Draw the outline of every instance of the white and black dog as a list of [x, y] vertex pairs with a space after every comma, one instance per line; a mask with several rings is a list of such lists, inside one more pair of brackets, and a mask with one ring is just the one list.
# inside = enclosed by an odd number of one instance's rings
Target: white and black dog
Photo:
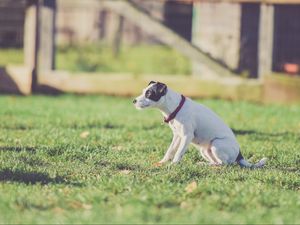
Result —
[[148, 86], [144, 89], [142, 94], [132, 101], [137, 109], [151, 108], [150, 107], [158, 108], [162, 113], [164, 117], [164, 121], [168, 123], [173, 132], [173, 139], [163, 159], [156, 164], [160, 165], [172, 159], [172, 163], [176, 163], [180, 162], [190, 143], [193, 143], [199, 150], [204, 159], [208, 161], [212, 165], [225, 165], [234, 163], [238, 163], [241, 167], [256, 168], [264, 166], [266, 162], [266, 158], [261, 159], [258, 163], [252, 164], [246, 161], [241, 154], [239, 145], [233, 132], [222, 120], [222, 119], [211, 110], [205, 106], [197, 103], [172, 90], [162, 83], [151, 81]]

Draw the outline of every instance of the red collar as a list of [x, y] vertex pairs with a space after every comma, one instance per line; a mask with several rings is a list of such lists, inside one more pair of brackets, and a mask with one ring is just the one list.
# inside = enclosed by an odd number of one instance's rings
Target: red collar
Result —
[[182, 94], [181, 96], [181, 100], [178, 106], [175, 110], [176, 111], [174, 111], [166, 118], [164, 118], [164, 122], [167, 123], [168, 123], [175, 118], [177, 114], [180, 110], [184, 104], [186, 99]]

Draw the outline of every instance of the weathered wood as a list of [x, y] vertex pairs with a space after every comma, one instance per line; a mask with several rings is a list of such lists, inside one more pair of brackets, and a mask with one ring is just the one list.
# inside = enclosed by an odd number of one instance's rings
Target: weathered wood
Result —
[[113, 44], [113, 48], [114, 56], [117, 57], [119, 56], [120, 51], [122, 42], [122, 38], [124, 25], [124, 18], [123, 16], [119, 16], [116, 30], [114, 36]]
[[136, 96], [140, 94], [142, 90], [149, 82], [149, 80], [159, 80], [175, 90], [187, 96], [192, 97], [224, 98], [227, 99], [237, 100], [262, 101], [262, 84], [255, 80], [249, 80], [236, 77], [230, 77], [214, 79], [204, 79], [199, 77], [179, 76], [166, 75], [162, 76], [158, 75], [150, 75], [136, 76], [129, 74], [82, 73], [75, 75], [65, 72], [54, 71], [41, 75], [40, 80], [41, 86], [49, 90], [52, 90], [71, 93], [90, 94], [101, 94], [123, 96]]
[[264, 101], [270, 103], [299, 103], [300, 101], [300, 78], [296, 76], [291, 76], [280, 74], [271, 74], [273, 75], [269, 75], [265, 76], [264, 81], [263, 92], [264, 90]]
[[122, 0], [116, 0], [112, 1], [108, 0], [104, 0], [100, 2], [102, 2], [103, 6], [123, 16], [132, 22], [139, 26], [146, 32], [154, 36], [161, 41], [166, 44], [176, 49], [184, 55], [189, 58], [195, 63], [201, 63], [207, 67], [216, 74], [223, 75], [231, 74], [231, 71], [225, 67], [209, 57], [203, 52], [198, 48], [194, 46], [183, 38], [178, 35], [173, 31], [165, 26], [161, 23], [151, 17], [147, 14], [137, 8], [132, 4], [128, 1]]
[[261, 5], [260, 14], [259, 34], [258, 53], [258, 76], [261, 80], [262, 79], [264, 75], [270, 74], [272, 71], [273, 48], [273, 41], [274, 19], [274, 6], [272, 5], [263, 4]]
[[300, 0], [192, 0], [190, 1], [197, 2], [220, 2], [237, 3], [255, 3], [272, 4], [300, 4]]
[[[234, 3], [256, 3], [273, 4], [300, 4], [300, 0], [176, 0], [183, 3], [190, 4], [191, 2], [195, 3], [200, 2], [208, 2], [212, 3], [213, 2], [217, 3], [221, 2]], [[167, 0], [154, 0], [152, 1], [159, 2], [163, 2]], [[131, 0], [135, 2], [142, 1], [149, 1], [147, 0]]]
[[[261, 0], [260, 2], [262, 3], [269, 4], [300, 4], [300, 0]], [[257, 0], [258, 2], [260, 1], [258, 0]], [[254, 1], [256, 0], [251, 0]]]
[[101, 10], [100, 15], [99, 28], [100, 26], [100, 35], [99, 35], [101, 40], [103, 40], [105, 38], [106, 34], [106, 28], [105, 24], [106, 26], [107, 15], [107, 11], [105, 10]]
[[36, 88], [37, 86], [37, 72], [38, 58], [39, 36], [39, 19], [38, 21], [39, 13], [39, 4], [38, 0], [28, 0], [26, 6], [24, 30], [24, 63], [27, 68], [31, 71], [32, 75], [32, 81], [31, 86], [33, 92]]
[[0, 93], [7, 93], [18, 94], [27, 95], [31, 94], [32, 70], [31, 72], [28, 67], [24, 66], [19, 66], [9, 65], [4, 68], [0, 68]]
[[41, 70], [53, 70], [55, 67], [55, 22], [56, 0], [43, 0], [43, 4], [41, 4], [40, 9], [40, 34], [39, 57], [39, 65], [38, 69]]
[[[231, 69], [235, 71], [239, 65], [241, 30], [241, 14], [242, 12], [240, 4], [221, 3], [219, 4], [207, 2], [203, 2], [194, 4], [193, 19], [193, 36], [192, 43], [204, 51], [209, 53], [212, 57], [227, 65]], [[205, 73], [203, 65], [195, 63], [197, 65], [193, 65], [194, 69], [193, 74], [201, 73]]]
[[34, 60], [36, 52], [35, 46], [36, 36], [36, 32], [35, 34], [36, 28], [36, 23], [37, 25], [36, 16], [37, 10], [36, 6], [35, 1], [28, 1], [27, 5], [26, 6], [25, 16], [24, 31], [24, 64], [32, 69], [35, 65], [34, 64]]

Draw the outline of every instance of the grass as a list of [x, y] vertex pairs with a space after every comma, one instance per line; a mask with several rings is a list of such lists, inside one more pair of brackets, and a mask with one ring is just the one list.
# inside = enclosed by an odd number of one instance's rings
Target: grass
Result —
[[[186, 75], [191, 74], [191, 65], [188, 59], [184, 57], [176, 51], [165, 46], [155, 45], [142, 45], [130, 47], [126, 45], [122, 48], [118, 57], [115, 57], [110, 47], [103, 44], [96, 44], [92, 45], [86, 45], [73, 47], [67, 46], [59, 46], [57, 49], [56, 69], [61, 70], [67, 70], [74, 73], [83, 72], [125, 73], [144, 74], [161, 74]], [[22, 49], [0, 49], [0, 65], [13, 64], [23, 64], [23, 54]]]
[[[114, 97], [61, 95], [57, 97], [37, 96], [26, 97], [0, 96], [0, 223], [13, 223], [46, 224], [59, 223], [213, 223], [219, 224], [230, 223], [277, 223], [300, 223], [300, 182], [299, 123], [300, 105], [287, 106], [259, 105], [243, 102], [233, 102], [218, 100], [202, 100], [202, 102], [216, 111], [235, 130], [244, 155], [254, 162], [265, 156], [270, 159], [265, 169], [257, 170], [242, 169], [237, 166], [215, 168], [195, 164], [202, 160], [197, 151], [191, 146], [180, 165], [172, 167], [155, 168], [152, 164], [161, 158], [171, 139], [171, 133], [167, 125], [161, 125], [162, 117], [157, 110], [136, 111], [131, 104], [131, 99]], [[197, 184], [190, 190], [186, 189], [193, 181]]]
[[0, 67], [9, 64], [13, 64], [22, 65], [24, 62], [23, 58], [24, 58], [23, 54], [23, 50], [22, 49], [14, 48], [7, 48], [9, 49], [4, 48], [0, 48]]

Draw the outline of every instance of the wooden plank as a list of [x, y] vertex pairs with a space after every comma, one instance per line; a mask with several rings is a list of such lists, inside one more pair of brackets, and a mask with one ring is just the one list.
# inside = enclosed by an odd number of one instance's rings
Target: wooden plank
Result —
[[39, 63], [38, 67], [39, 71], [46, 70], [53, 70], [55, 66], [55, 26], [56, 4], [56, 0], [44, 0], [40, 10], [40, 35], [39, 58]]
[[[224, 3], [220, 4], [212, 4], [207, 2], [194, 5], [193, 16], [193, 37], [192, 42], [204, 51], [209, 52], [212, 58], [220, 60], [233, 70], [237, 70], [239, 63], [241, 44], [241, 20], [242, 10], [240, 4], [235, 3], [235, 4]], [[196, 65], [194, 67], [194, 73], [201, 73], [202, 65]]]
[[31, 93], [31, 87], [32, 77], [31, 72], [33, 72], [27, 68], [29, 67], [21, 66], [17, 66], [9, 65], [4, 68], [0, 68], [0, 93], [4, 92], [5, 93], [18, 94], [27, 95]]
[[0, 3], [0, 8], [8, 8], [6, 7], [15, 8], [20, 8], [25, 6], [26, 1], [24, 0], [1, 0]]
[[17, 32], [18, 32], [22, 30], [22, 26], [16, 26], [18, 25], [12, 26], [7, 26], [9, 25], [2, 26], [2, 24], [0, 24], [1, 28], [0, 26], [0, 31], [1, 33], [8, 32], [12, 32], [10, 31]]
[[[214, 2], [218, 3], [219, 2], [227, 2], [244, 3], [257, 3], [274, 4], [300, 4], [300, 0], [169, 0], [170, 1], [176, 1], [181, 3], [192, 4], [190, 3], [205, 2], [214, 3]], [[169, 1], [167, 0], [154, 0], [152, 1], [159, 2], [164, 2]], [[133, 1], [137, 1], [139, 0], [135, 0]], [[144, 0], [147, 1], [149, 0]]]
[[300, 101], [300, 77], [294, 76], [293, 77], [285, 74], [271, 74], [273, 75], [269, 75], [265, 76], [263, 88], [264, 92], [264, 101], [270, 103], [276, 103], [281, 102], [286, 104], [287, 103], [299, 103]]
[[15, 28], [19, 29], [22, 28], [23, 22], [24, 21], [14, 21], [8, 20], [4, 21], [6, 20], [1, 20], [0, 23], [0, 29], [1, 31], [4, 27], [4, 29], [7, 28], [5, 29], [10, 28], [15, 29]]
[[200, 63], [206, 66], [213, 74], [222, 75], [232, 75], [231, 71], [225, 67], [209, 57], [203, 52], [198, 48], [194, 46], [183, 38], [170, 29], [141, 10], [140, 10], [128, 1], [122, 0], [116, 0], [112, 1], [108, 0], [102, 0], [101, 2], [103, 6], [123, 16], [129, 20], [142, 28], [147, 33], [154, 36], [158, 39], [164, 43], [177, 50], [187, 57], [191, 59], [195, 63]]
[[205, 79], [197, 77], [186, 76], [158, 75], [150, 75], [136, 76], [129, 74], [113, 74], [85, 73], [73, 75], [66, 72], [53, 71], [53, 72], [41, 74], [40, 84], [42, 88], [41, 91], [48, 90], [52, 90], [55, 92], [61, 92], [85, 94], [101, 94], [123, 96], [135, 96], [139, 95], [144, 87], [148, 84], [150, 80], [155, 80], [166, 83], [170, 87], [186, 96], [193, 97], [222, 98], [236, 100], [246, 100], [258, 102], [262, 101], [262, 84], [254, 80], [249, 80], [236, 77], [212, 79]]
[[254, 3], [271, 4], [300, 4], [300, 0], [211, 0], [213, 1], [207, 0], [193, 0], [196, 1], [201, 1], [218, 2], [224, 2], [247, 3]]
[[[234, 3], [256, 3], [273, 4], [300, 4], [300, 0], [172, 0], [170, 1], [175, 1], [188, 4], [202, 2], [217, 3], [221, 2]], [[168, 0], [152, 0], [154, 1], [161, 2], [165, 2]], [[138, 0], [134, 0], [136, 1]]]
[[26, 5], [25, 13], [24, 32], [24, 63], [27, 68], [31, 71], [32, 79], [31, 85], [31, 89], [33, 92], [36, 90], [38, 82], [37, 71], [38, 61], [39, 39], [39, 0], [27, 0]]
[[[222, 2], [233, 3], [254, 3], [271, 4], [300, 4], [300, 0], [191, 0], [186, 4], [190, 4], [190, 2], [195, 2], [193, 3], [201, 2], [218, 3]], [[159, 0], [162, 1], [166, 1], [164, 0]], [[176, 0], [179, 1], [181, 0]]]
[[272, 5], [263, 4], [261, 5], [260, 14], [259, 34], [258, 53], [258, 75], [259, 79], [262, 79], [264, 75], [269, 74], [270, 74], [272, 70], [273, 48], [273, 41], [274, 19], [274, 6]]
[[124, 18], [123, 16], [119, 16], [117, 25], [113, 39], [113, 48], [114, 56], [117, 57], [118, 57], [121, 49], [122, 39], [124, 27]]
[[24, 8], [15, 10], [8, 8], [2, 9], [0, 8], [1, 21], [10, 21], [8, 20], [15, 21], [24, 21]]
[[37, 53], [38, 51], [37, 46], [37, 23], [38, 25], [37, 16], [38, 12], [37, 1], [33, 0], [30, 0], [27, 2], [25, 14], [24, 31], [24, 64], [32, 71], [36, 70], [37, 64]]

